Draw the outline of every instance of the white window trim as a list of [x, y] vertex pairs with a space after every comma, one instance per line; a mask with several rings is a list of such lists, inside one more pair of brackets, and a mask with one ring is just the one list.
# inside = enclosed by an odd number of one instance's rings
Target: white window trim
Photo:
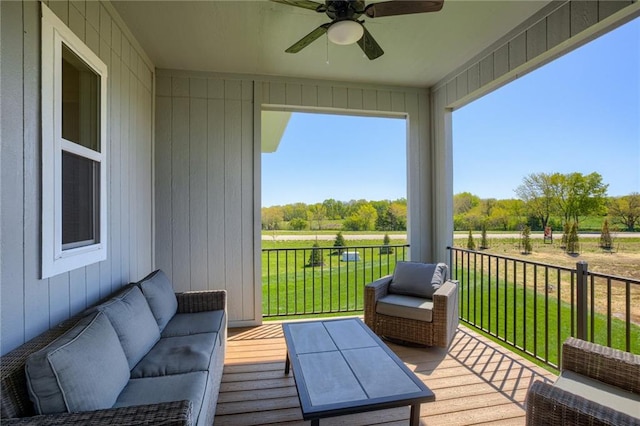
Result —
[[[42, 105], [42, 275], [42, 279], [105, 260], [107, 256], [107, 125], [107, 67], [53, 12], [41, 3], [42, 17]], [[62, 248], [62, 153], [63, 149], [100, 163], [99, 212], [99, 222], [96, 226], [99, 234], [99, 240], [96, 244], [64, 250]], [[96, 152], [77, 144], [62, 139], [62, 115], [61, 106], [62, 80], [62, 42], [101, 77], [100, 98], [100, 152]]]

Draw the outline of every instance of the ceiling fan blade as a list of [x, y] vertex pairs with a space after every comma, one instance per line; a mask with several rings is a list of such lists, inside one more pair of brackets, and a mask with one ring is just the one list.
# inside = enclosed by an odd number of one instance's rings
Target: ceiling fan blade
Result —
[[330, 27], [331, 23], [327, 23], [318, 27], [298, 41], [288, 48], [285, 52], [290, 53], [296, 53], [309, 45], [314, 41], [327, 32], [327, 29]]
[[365, 27], [363, 25], [364, 33], [361, 39], [357, 42], [360, 47], [369, 59], [373, 60], [383, 55], [385, 53], [382, 49]]
[[270, 0], [274, 2], [303, 8], [320, 12], [325, 12], [325, 4], [321, 3], [314, 2], [309, 0]]
[[396, 0], [398, 1], [389, 1], [369, 4], [364, 11], [365, 15], [370, 18], [400, 15], [412, 14], [430, 12], [435, 12], [441, 10], [443, 6], [444, 0], [410, 1]]

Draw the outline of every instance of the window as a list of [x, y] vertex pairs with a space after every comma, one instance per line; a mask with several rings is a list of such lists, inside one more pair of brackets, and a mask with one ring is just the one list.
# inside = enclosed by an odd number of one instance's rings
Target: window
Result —
[[42, 5], [42, 277], [45, 278], [101, 261], [106, 259], [106, 171], [107, 167], [106, 142], [107, 66], [46, 7]]

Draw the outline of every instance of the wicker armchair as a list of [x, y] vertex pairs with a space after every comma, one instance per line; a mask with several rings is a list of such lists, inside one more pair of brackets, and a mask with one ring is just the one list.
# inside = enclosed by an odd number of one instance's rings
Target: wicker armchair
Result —
[[[640, 356], [570, 337], [564, 342], [562, 350], [561, 374], [555, 385], [536, 380], [529, 388], [526, 401], [526, 425], [640, 425]], [[613, 401], [619, 396], [624, 399], [624, 413], [609, 406], [607, 400], [612, 401], [611, 394], [615, 395]], [[569, 382], [569, 386], [561, 382]]]
[[454, 337], [458, 324], [458, 285], [456, 281], [447, 280], [435, 292], [431, 301], [424, 299], [431, 310], [431, 321], [422, 320], [389, 315], [378, 312], [378, 302], [389, 294], [389, 287], [393, 278], [391, 274], [368, 284], [365, 288], [364, 313], [365, 324], [377, 334], [390, 339], [415, 344], [447, 348]]

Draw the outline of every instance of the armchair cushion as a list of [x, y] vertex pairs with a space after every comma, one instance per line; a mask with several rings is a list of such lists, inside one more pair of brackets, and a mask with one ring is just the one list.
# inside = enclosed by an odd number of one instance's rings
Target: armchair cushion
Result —
[[597, 380], [578, 374], [568, 370], [562, 372], [555, 384], [556, 387], [589, 400], [594, 401], [620, 412], [630, 415], [630, 416], [640, 418], [640, 395], [625, 391], [620, 388], [606, 384]]
[[434, 264], [430, 264], [415, 262], [397, 262], [395, 271], [389, 287], [389, 293], [431, 299], [434, 293], [443, 283], [447, 277], [447, 265], [443, 263]]
[[432, 322], [433, 306], [433, 301], [430, 299], [419, 298], [410, 296], [390, 294], [378, 300], [376, 307], [376, 313], [390, 316], [429, 322]]

